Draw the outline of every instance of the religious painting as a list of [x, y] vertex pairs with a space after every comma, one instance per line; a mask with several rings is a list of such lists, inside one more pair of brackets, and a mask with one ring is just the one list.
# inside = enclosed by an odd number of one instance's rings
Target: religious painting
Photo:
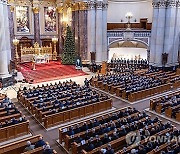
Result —
[[46, 7], [44, 8], [45, 22], [45, 32], [56, 32], [56, 8], [52, 7]]
[[29, 13], [28, 9], [29, 10], [27, 6], [16, 6], [16, 18], [17, 28], [17, 32], [30, 32], [29, 19]]

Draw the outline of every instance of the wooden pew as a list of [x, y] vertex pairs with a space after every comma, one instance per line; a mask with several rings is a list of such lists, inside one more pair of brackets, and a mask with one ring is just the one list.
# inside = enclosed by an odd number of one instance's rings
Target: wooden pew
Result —
[[[65, 142], [65, 147], [68, 151], [69, 150], [73, 141], [78, 135], [82, 137], [83, 139], [85, 136], [85, 130], [84, 132], [80, 132], [80, 133], [74, 135], [74, 137], [69, 137], [71, 136], [66, 135], [64, 140]], [[121, 119], [121, 120], [130, 116], [133, 117], [137, 116], [139, 113], [135, 113], [133, 114], [119, 119]], [[93, 128], [97, 131], [99, 130], [99, 126]], [[112, 121], [116, 123], [118, 121], [116, 120]]]
[[[34, 149], [33, 150], [21, 153], [22, 154], [42, 154], [43, 150], [44, 151], [43, 147], [39, 147]], [[54, 150], [53, 149], [53, 154], [57, 154], [58, 153]]]
[[0, 142], [14, 138], [16, 138], [20, 136], [29, 134], [30, 130], [29, 129], [29, 121], [25, 121], [27, 122], [24, 122], [13, 125], [6, 127], [0, 128]]
[[70, 120], [76, 119], [99, 112], [113, 108], [112, 107], [112, 100], [110, 99], [105, 101], [104, 101], [80, 107], [73, 109], [58, 113], [50, 115], [44, 117], [44, 120], [43, 118], [45, 128], [48, 128], [53, 126], [67, 121], [72, 121]]
[[2, 146], [0, 146], [0, 154], [18, 154], [22, 153], [25, 148], [27, 144], [27, 141], [29, 141], [33, 144], [34, 144], [38, 141], [40, 136], [43, 136], [41, 135], [37, 135], [35, 136], [30, 137], [17, 141], [16, 141], [12, 143], [7, 144]]
[[[95, 116], [96, 117], [88, 118], [82, 121], [75, 124], [71, 124], [67, 126], [59, 128], [59, 141], [61, 144], [63, 140], [64, 142], [65, 137], [67, 134], [68, 128], [70, 128], [72, 126], [79, 125], [79, 126], [83, 125], [84, 121], [85, 122], [88, 124], [90, 120], [94, 120], [96, 118], [97, 119], [101, 119], [103, 115], [104, 119], [105, 118], [107, 117], [107, 113], [103, 113], [103, 114]], [[126, 108], [116, 109], [118, 110], [108, 112], [108, 116], [110, 114], [116, 113], [120, 111], [123, 111], [128, 108], [129, 109], [133, 109], [130, 107], [124, 107]]]
[[[80, 145], [75, 142], [74, 142], [72, 146], [72, 154], [78, 154], [82, 149], [82, 153], [85, 154], [99, 154], [100, 149], [107, 147], [107, 144], [102, 145], [102, 146], [95, 149], [89, 152], [86, 152], [84, 149], [85, 145]], [[110, 142], [109, 143], [111, 144], [112, 148], [116, 149], [119, 148], [120, 144], [121, 146], [124, 145], [126, 142], [126, 136], [127, 135], [123, 136], [117, 139]], [[139, 122], [143, 122], [146, 118], [142, 118], [144, 119], [139, 120]], [[113, 133], [113, 131], [111, 131], [107, 134], [109, 135]], [[102, 135], [99, 137], [101, 138], [104, 136]], [[153, 126], [149, 125], [150, 128]], [[119, 130], [121, 129], [119, 128], [118, 128]], [[156, 124], [157, 126], [157, 123]], [[87, 142], [86, 143], [87, 145]]]

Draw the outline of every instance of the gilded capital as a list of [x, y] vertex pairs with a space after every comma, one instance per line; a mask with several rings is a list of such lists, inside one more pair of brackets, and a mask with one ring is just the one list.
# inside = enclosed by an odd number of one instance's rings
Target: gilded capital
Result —
[[32, 9], [35, 14], [39, 13], [39, 7], [33, 7]]
[[63, 13], [63, 9], [64, 11], [63, 6], [59, 6], [58, 8], [57, 6], [57, 12], [59, 13]]
[[14, 12], [15, 8], [12, 4], [10, 7], [10, 11], [13, 12]]
[[88, 8], [88, 3], [86, 2], [79, 2], [79, 10], [87, 10]]

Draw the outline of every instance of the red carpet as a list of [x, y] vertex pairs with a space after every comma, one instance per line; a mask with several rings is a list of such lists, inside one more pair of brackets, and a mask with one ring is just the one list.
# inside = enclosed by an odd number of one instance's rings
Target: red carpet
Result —
[[20, 71], [23, 75], [27, 82], [32, 83], [36, 83], [49, 81], [54, 80], [62, 79], [71, 77], [87, 75], [88, 74], [80, 70], [76, 70], [74, 65], [63, 65], [59, 62], [55, 61], [51, 61], [50, 63], [42, 64], [36, 64], [36, 70], [32, 70], [32, 63], [24, 63], [19, 65], [18, 67], [18, 71]]

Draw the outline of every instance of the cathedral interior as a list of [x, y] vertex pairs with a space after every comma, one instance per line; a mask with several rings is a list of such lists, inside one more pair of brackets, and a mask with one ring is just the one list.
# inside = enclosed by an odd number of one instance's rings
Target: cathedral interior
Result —
[[147, 154], [180, 154], [180, 19], [180, 0], [174, 0], [0, 0], [0, 154]]

